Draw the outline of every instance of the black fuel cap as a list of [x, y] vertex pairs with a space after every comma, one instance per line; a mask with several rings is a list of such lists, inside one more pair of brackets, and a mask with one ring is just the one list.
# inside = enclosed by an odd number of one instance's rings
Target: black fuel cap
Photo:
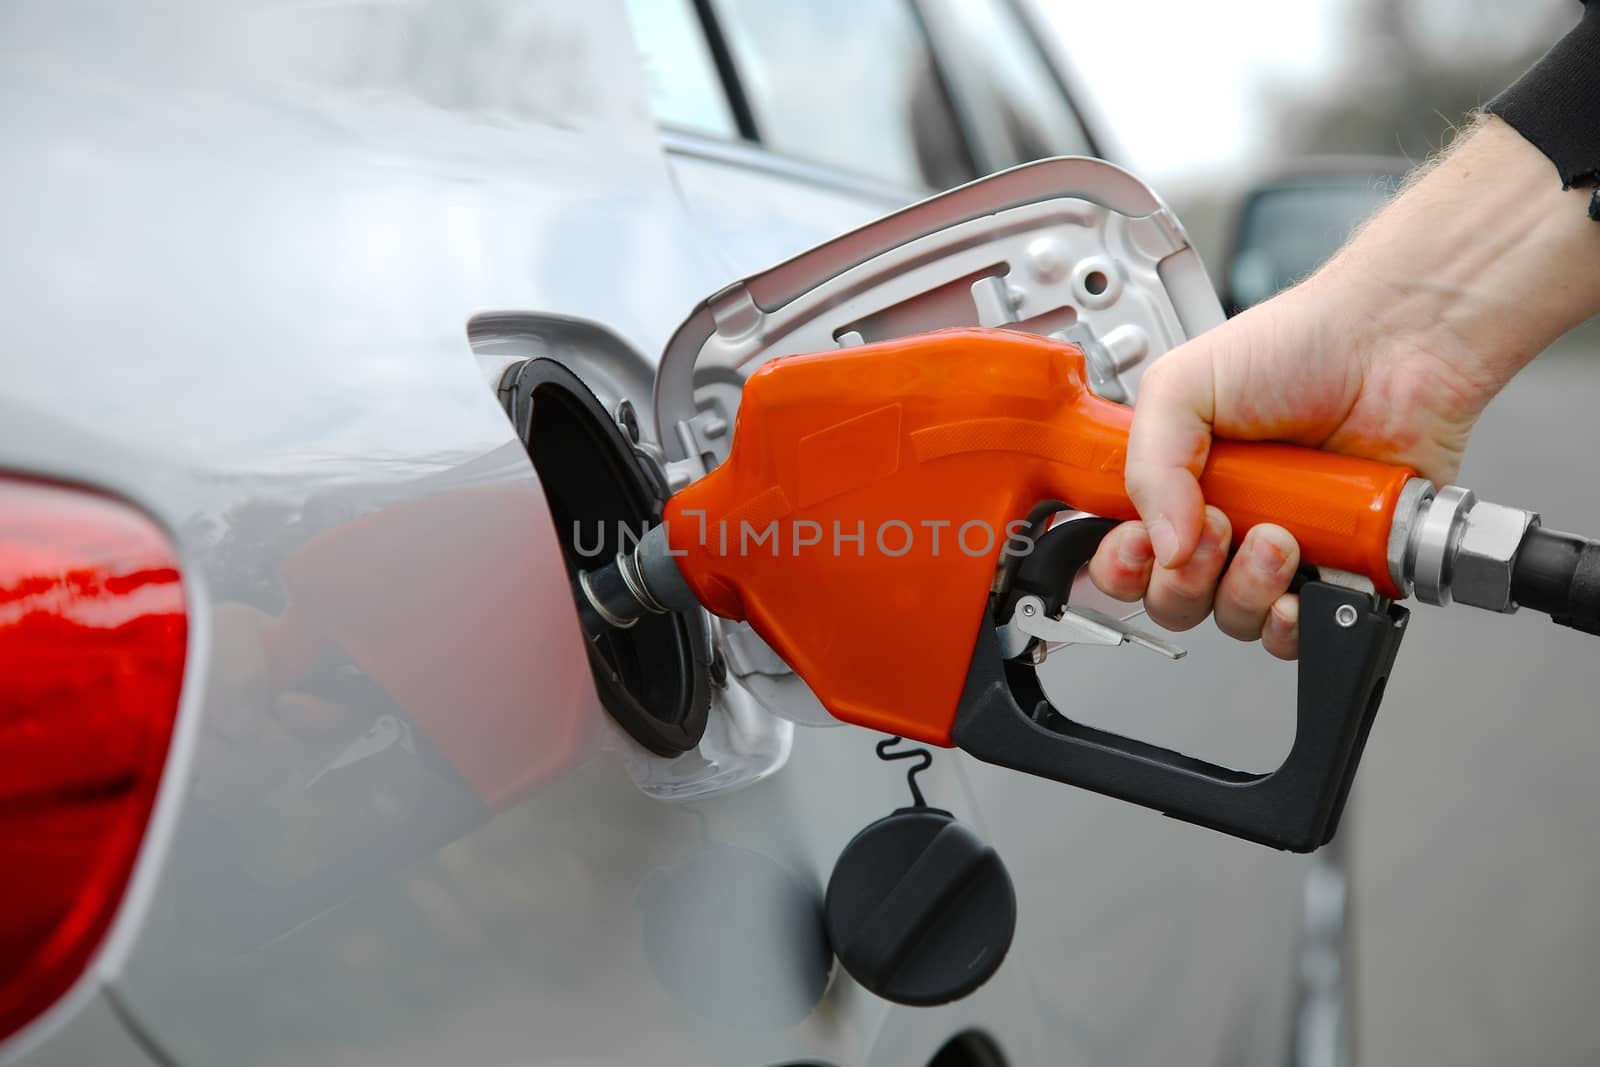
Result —
[[914, 1007], [948, 1003], [972, 993], [996, 972], [1012, 943], [1017, 909], [1012, 881], [998, 854], [946, 812], [926, 807], [902, 809], [867, 826], [848, 843], [834, 868], [825, 895], [825, 923], [831, 945], [842, 966], [861, 985], [884, 999]]

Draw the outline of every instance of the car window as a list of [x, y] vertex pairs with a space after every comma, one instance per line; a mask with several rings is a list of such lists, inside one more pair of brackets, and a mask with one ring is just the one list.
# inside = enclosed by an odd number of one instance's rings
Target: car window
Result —
[[761, 143], [776, 150], [906, 186], [944, 188], [974, 177], [970, 157], [924, 32], [907, 0], [809, 0], [806, 4], [755, 0], [717, 0], [714, 6], [750, 106]]
[[654, 115], [658, 124], [713, 136], [732, 138], [739, 132], [692, 0], [627, 0], [627, 6]]
[[945, 41], [951, 80], [981, 159], [988, 169], [997, 169], [1049, 156], [1094, 154], [1092, 142], [1073, 109], [1039, 42], [1010, 0], [932, 0], [926, 5], [930, 20], [938, 26]]

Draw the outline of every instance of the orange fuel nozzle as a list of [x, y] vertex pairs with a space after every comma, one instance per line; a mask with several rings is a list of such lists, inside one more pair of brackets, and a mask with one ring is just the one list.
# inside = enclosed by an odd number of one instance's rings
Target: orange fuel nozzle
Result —
[[[1026, 549], [1027, 517], [1045, 502], [1118, 520], [1136, 516], [1123, 484], [1130, 409], [1090, 393], [1080, 349], [1012, 330], [956, 329], [770, 362], [746, 382], [730, 453], [724, 463], [674, 496], [665, 509], [667, 536], [679, 572], [697, 599], [717, 615], [748, 621], [805, 681], [835, 718], [946, 746], [1003, 548]], [[1388, 544], [1397, 501], [1413, 473], [1405, 468], [1291, 446], [1216, 442], [1201, 479], [1205, 499], [1228, 514], [1236, 539], [1259, 522], [1278, 523], [1296, 536], [1306, 562], [1362, 575], [1388, 597], [1401, 593], [1390, 573]]]
[[[1071, 581], [1116, 521], [1135, 515], [1122, 483], [1132, 410], [1091, 394], [1079, 349], [1019, 332], [965, 328], [774, 361], [748, 378], [728, 460], [668, 501], [664, 522], [608, 567], [579, 575], [580, 607], [590, 628], [628, 626], [642, 613], [705, 607], [727, 618], [747, 619], [838, 720], [965, 751], [987, 762], [1103, 793], [1248, 840], [1298, 852], [1318, 848], [1334, 834], [1409, 617], [1396, 596], [1511, 613], [1522, 603], [1584, 632], [1600, 633], [1600, 542], [1542, 529], [1537, 513], [1490, 503], [1459, 486], [1435, 487], [1402, 467], [1276, 444], [1215, 442], [1200, 480], [1205, 499], [1228, 514], [1236, 539], [1262, 521], [1286, 526], [1320, 576], [1302, 584], [1295, 742], [1280, 768], [1259, 774], [1233, 770], [1084, 724], [1049, 702], [1032, 667], [1059, 644], [1135, 644], [1176, 659], [1183, 650], [1122, 620], [1068, 602]], [[1045, 527], [1053, 512], [1069, 508], [1091, 514]]]

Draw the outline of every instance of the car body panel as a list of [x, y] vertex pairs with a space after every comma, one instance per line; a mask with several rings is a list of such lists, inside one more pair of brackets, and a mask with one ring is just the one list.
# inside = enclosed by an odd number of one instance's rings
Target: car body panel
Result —
[[6, 1062], [17, 1067], [81, 1067], [85, 1064], [115, 1064], [121, 1067], [166, 1067], [160, 1053], [151, 1049], [114, 1000], [109, 990], [81, 982], [74, 991], [47, 1011], [35, 1024], [25, 1029], [5, 1050]]
[[835, 175], [831, 181], [818, 180], [827, 170], [761, 152], [670, 132], [665, 135], [669, 162], [684, 205], [699, 232], [727, 268], [725, 280], [747, 276], [869, 222], [914, 200], [920, 193]]
[[[1135, 810], [940, 756], [924, 788], [994, 838], [1017, 872], [1023, 920], [1013, 960], [975, 997], [937, 1010], [892, 1009], [839, 976], [795, 971], [832, 858], [858, 828], [904, 802], [905, 784], [857, 730], [802, 730], [785, 770], [746, 791], [698, 804], [664, 805], [635, 789], [620, 753], [638, 754], [598, 707], [539, 482], [466, 336], [473, 315], [507, 309], [599, 322], [650, 367], [688, 309], [735, 277], [887, 209], [831, 191], [781, 213], [787, 193], [662, 154], [618, 5], [492, 0], [164, 0], [141, 9], [88, 0], [17, 0], [0, 13], [0, 123], [13, 164], [0, 172], [1, 469], [95, 487], [136, 502], [172, 533], [185, 571], [192, 644], [173, 752], [138, 870], [111, 935], [77, 991], [0, 1050], [7, 1065], [115, 1039], [109, 1004], [142, 1055], [175, 1063], [774, 1063], [924, 1064], [947, 1036], [974, 1025], [998, 1035], [1015, 1062], [1146, 1062], [1271, 1056], [1266, 1020], [1287, 1013], [1295, 864]], [[661, 885], [706, 878], [732, 895], [687, 912]], [[1215, 1002], [1177, 996], [1196, 974], [1216, 982]], [[719, 191], [748, 208], [713, 216]]]

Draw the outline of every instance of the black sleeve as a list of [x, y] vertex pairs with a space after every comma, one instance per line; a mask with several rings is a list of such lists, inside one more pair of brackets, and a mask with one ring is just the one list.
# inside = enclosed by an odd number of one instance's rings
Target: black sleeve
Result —
[[[1565, 187], [1600, 185], [1600, 3], [1587, 3], [1581, 22], [1518, 80], [1488, 103], [1484, 109], [1500, 117], [1553, 162]], [[1588, 206], [1590, 217], [1600, 221], [1600, 188]]]

